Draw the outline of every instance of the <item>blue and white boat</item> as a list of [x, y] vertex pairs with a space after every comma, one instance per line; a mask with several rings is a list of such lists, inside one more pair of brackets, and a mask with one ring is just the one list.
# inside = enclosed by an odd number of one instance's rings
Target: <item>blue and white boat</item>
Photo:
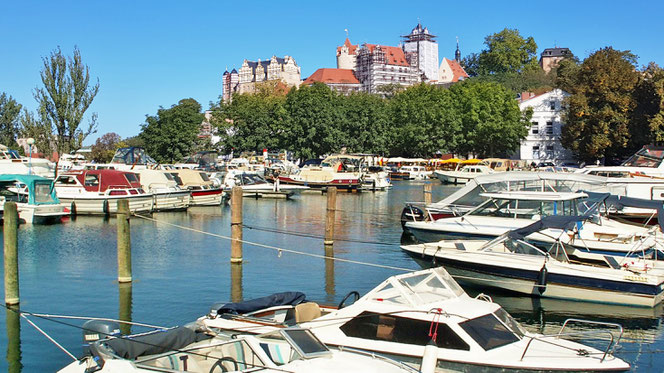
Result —
[[569, 236], [563, 234], [545, 250], [526, 241], [524, 237], [549, 229], [568, 230], [575, 226], [579, 217], [569, 216], [552, 216], [533, 223], [529, 226], [506, 233], [493, 240], [442, 240], [437, 242], [404, 246], [400, 247], [423, 267], [442, 266], [460, 283], [474, 286], [496, 288], [533, 296], [648, 307], [653, 307], [662, 302], [664, 289], [664, 262], [628, 256], [620, 257], [593, 253], [568, 245]]
[[29, 224], [38, 223], [58, 223], [62, 217], [69, 214], [59, 200], [55, 192], [53, 180], [43, 177], [35, 175], [13, 174], [0, 174], [0, 208], [4, 209], [4, 203], [9, 201], [17, 203], [17, 208], [20, 222]]

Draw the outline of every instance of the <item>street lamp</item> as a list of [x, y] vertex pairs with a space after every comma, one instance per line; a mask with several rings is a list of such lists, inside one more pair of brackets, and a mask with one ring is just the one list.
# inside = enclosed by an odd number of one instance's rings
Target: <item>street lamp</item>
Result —
[[28, 138], [26, 142], [28, 144], [29, 148], [29, 170], [28, 174], [31, 175], [32, 167], [31, 161], [32, 157], [32, 148], [35, 142], [34, 138]]

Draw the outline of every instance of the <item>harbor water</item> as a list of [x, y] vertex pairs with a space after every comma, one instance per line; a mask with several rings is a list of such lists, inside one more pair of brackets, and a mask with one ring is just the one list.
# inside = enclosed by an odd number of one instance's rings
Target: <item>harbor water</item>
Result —
[[[19, 229], [20, 310], [28, 313], [104, 317], [164, 326], [182, 325], [204, 315], [213, 303], [258, 297], [281, 291], [303, 291], [311, 301], [335, 305], [350, 291], [366, 292], [389, 276], [420, 267], [398, 248], [402, 237], [400, 214], [405, 201], [423, 201], [423, 182], [395, 182], [394, 189], [384, 192], [338, 193], [333, 257], [349, 261], [332, 261], [324, 259], [323, 237], [325, 229], [326, 195], [304, 194], [289, 200], [244, 198], [244, 239], [264, 246], [243, 244], [244, 262], [231, 271], [230, 257], [230, 217], [230, 207], [196, 207], [184, 212], [156, 213], [148, 217], [154, 220], [131, 218], [133, 284], [117, 284], [116, 220], [99, 217], [81, 217], [56, 225], [22, 225]], [[654, 308], [619, 307], [577, 302], [542, 300], [498, 294], [483, 290], [531, 331], [556, 333], [566, 318], [571, 317], [620, 323], [626, 329], [616, 355], [630, 363], [636, 372], [661, 372], [664, 368], [664, 343], [661, 306]], [[19, 372], [53, 372], [71, 362], [71, 358], [15, 313], [7, 309], [4, 323], [0, 323], [0, 347], [7, 354], [0, 361], [0, 371]], [[80, 320], [47, 318], [27, 317], [75, 355], [81, 355], [82, 333]], [[440, 185], [439, 181], [427, 181], [433, 184], [433, 201], [438, 200], [454, 191], [457, 187]], [[601, 349], [608, 341], [581, 340]], [[374, 263], [379, 266], [366, 266], [350, 261]], [[314, 255], [291, 254], [287, 249]]]

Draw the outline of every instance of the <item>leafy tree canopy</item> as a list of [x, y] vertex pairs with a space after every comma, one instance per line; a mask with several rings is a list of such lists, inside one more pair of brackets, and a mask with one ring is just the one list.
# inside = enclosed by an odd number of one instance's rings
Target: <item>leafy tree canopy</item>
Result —
[[16, 139], [19, 128], [19, 118], [22, 106], [14, 100], [11, 96], [7, 96], [3, 91], [0, 95], [0, 143], [9, 147], [12, 148], [16, 147]]
[[96, 131], [97, 114], [93, 113], [88, 124], [85, 129], [79, 128], [85, 113], [99, 91], [99, 82], [91, 86], [88, 66], [83, 64], [80, 52], [76, 46], [72, 57], [65, 57], [59, 47], [47, 57], [43, 58], [43, 67], [41, 71], [41, 80], [44, 88], [35, 88], [34, 96], [39, 105], [39, 118], [41, 130], [50, 129], [53, 136], [56, 150], [60, 153], [67, 153], [79, 149], [87, 136]]
[[589, 162], [605, 157], [620, 158], [630, 154], [634, 150], [627, 147], [630, 141], [630, 116], [636, 105], [633, 94], [639, 80], [640, 73], [636, 69], [636, 57], [628, 51], [621, 51], [606, 47], [595, 52], [585, 59], [580, 66], [572, 71], [567, 79], [568, 91], [571, 95], [567, 100], [567, 107], [563, 116], [564, 124], [561, 136], [562, 143], [576, 155], [578, 159]]
[[98, 138], [95, 143], [91, 148], [91, 159], [99, 163], [107, 163], [111, 161], [115, 152], [118, 148], [127, 146], [122, 141], [121, 137], [116, 133], [110, 132], [112, 133], [107, 133]]
[[144, 140], [146, 152], [159, 162], [168, 163], [179, 161], [190, 154], [195, 149], [201, 124], [205, 118], [201, 111], [201, 105], [195, 100], [191, 98], [181, 100], [175, 105], [168, 109], [160, 108], [155, 116], [146, 116], [146, 122], [141, 126], [142, 130], [139, 136]]
[[480, 53], [478, 61], [478, 71], [480, 75], [499, 74], [518, 74], [529, 70], [539, 69], [536, 55], [537, 45], [532, 37], [523, 38], [517, 29], [513, 29], [505, 28], [500, 32], [487, 36], [484, 43], [487, 48]]

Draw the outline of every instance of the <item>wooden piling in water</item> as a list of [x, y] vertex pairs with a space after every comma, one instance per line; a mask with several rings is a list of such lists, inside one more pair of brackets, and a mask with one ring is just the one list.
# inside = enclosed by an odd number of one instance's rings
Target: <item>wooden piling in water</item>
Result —
[[241, 302], [243, 299], [243, 265], [240, 261], [239, 263], [231, 263], [230, 267], [231, 277], [231, 302]]
[[130, 218], [129, 203], [127, 199], [119, 199], [117, 203], [116, 226], [117, 224], [117, 244], [118, 266], [118, 282], [123, 283], [132, 282], [131, 253], [130, 226]]
[[428, 183], [424, 184], [424, 201], [426, 205], [431, 204], [432, 202], [432, 185], [431, 183]]
[[6, 202], [4, 205], [4, 224], [3, 228], [4, 248], [4, 271], [5, 305], [14, 305], [19, 304], [19, 283], [18, 260], [18, 214], [16, 202]]
[[242, 228], [243, 220], [242, 213], [243, 191], [239, 185], [232, 188], [231, 201], [231, 263], [241, 263], [243, 259], [242, 246], [242, 242], [243, 235]]
[[337, 187], [328, 187], [327, 190], [327, 203], [326, 220], [325, 231], [324, 246], [332, 246], [334, 241], [334, 228], [336, 208]]

